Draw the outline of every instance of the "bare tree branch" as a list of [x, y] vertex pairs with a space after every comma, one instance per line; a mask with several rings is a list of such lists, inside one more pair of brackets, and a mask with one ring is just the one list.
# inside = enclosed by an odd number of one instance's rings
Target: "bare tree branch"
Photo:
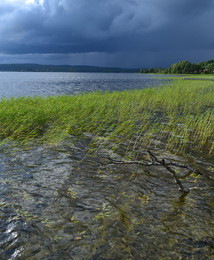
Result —
[[151, 162], [147, 162], [149, 163], [141, 161], [136, 161], [120, 160], [116, 160], [108, 156], [109, 157], [101, 156], [103, 158], [108, 160], [110, 162], [106, 163], [103, 163], [104, 165], [107, 164], [132, 164], [145, 166], [160, 165], [159, 163]]
[[100, 156], [103, 158], [109, 161], [105, 163], [101, 163], [104, 165], [111, 164], [117, 164], [122, 165], [127, 164], [131, 165], [136, 164], [134, 165], [151, 166], [162, 166], [166, 168], [169, 173], [170, 171], [170, 173], [178, 186], [179, 186], [179, 190], [184, 194], [186, 194], [190, 191], [187, 189], [185, 189], [183, 185], [179, 179], [175, 171], [169, 166], [172, 166], [187, 169], [189, 170], [189, 175], [191, 171], [192, 172], [199, 174], [201, 174], [199, 171], [194, 169], [187, 165], [174, 162], [170, 160], [166, 159], [158, 159], [148, 148], [147, 153], [150, 155], [151, 161], [149, 162], [134, 160], [136, 161], [128, 160], [118, 160], [114, 159], [109, 156]]
[[186, 189], [185, 189], [181, 182], [178, 178], [176, 173], [173, 169], [168, 166], [170, 165], [166, 163], [165, 159], [159, 160], [149, 149], [147, 150], [149, 154], [151, 157], [152, 158], [161, 165], [163, 166], [170, 172], [174, 179], [176, 183], [179, 187], [179, 190], [185, 194], [186, 194], [190, 191]]

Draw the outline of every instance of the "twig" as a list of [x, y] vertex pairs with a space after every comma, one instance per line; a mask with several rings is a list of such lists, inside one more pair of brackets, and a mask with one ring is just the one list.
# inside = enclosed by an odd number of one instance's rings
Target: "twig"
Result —
[[107, 163], [103, 163], [103, 165], [110, 164], [117, 164], [121, 165], [128, 164], [130, 165], [131, 164], [146, 166], [162, 166], [166, 168], [171, 174], [176, 183], [179, 186], [179, 190], [184, 194], [186, 194], [190, 191], [187, 189], [185, 189], [183, 185], [179, 179], [176, 173], [170, 166], [173, 166], [181, 168], [188, 169], [190, 172], [194, 172], [198, 174], [202, 174], [199, 171], [192, 168], [187, 165], [174, 162], [173, 162], [170, 160], [167, 161], [166, 159], [161, 159], [163, 160], [158, 159], [149, 149], [147, 151], [150, 156], [151, 160], [151, 162], [138, 161], [122, 160], [118, 160], [114, 159], [109, 156], [105, 157], [106, 156], [100, 156], [103, 158], [108, 160], [109, 162]]
[[185, 194], [186, 194], [190, 191], [186, 189], [185, 189], [181, 182], [178, 178], [176, 173], [173, 169], [168, 166], [170, 165], [166, 163], [165, 159], [159, 160], [149, 149], [147, 150], [149, 154], [151, 157], [152, 158], [161, 165], [163, 166], [170, 172], [174, 179], [176, 183], [179, 187], [179, 190]]
[[168, 159], [169, 163], [166, 162], [166, 159], [164, 159], [167, 165], [169, 165], [181, 168], [188, 169], [190, 172], [202, 175], [202, 173], [198, 170], [191, 167], [187, 165], [174, 162], [173, 163], [170, 159], [169, 161]]
[[[111, 163], [114, 164], [134, 164], [146, 166], [159, 165], [160, 165], [159, 163], [151, 162], [147, 163], [142, 161], [130, 161], [118, 160], [112, 159], [112, 158], [108, 156], [108, 157], [101, 156], [101, 157], [110, 161], [110, 163]], [[109, 163], [103, 163], [104, 165], [109, 164]]]
[[[110, 163], [116, 164], [134, 164], [146, 166], [153, 166], [162, 165], [161, 163], [154, 159], [154, 158], [158, 158], [154, 156], [154, 153], [152, 158], [152, 155], [151, 158], [151, 162], [149, 162], [149, 163], [137, 160], [138, 161], [122, 160], [116, 160], [108, 156], [101, 156], [101, 157], [110, 161]], [[170, 160], [169, 159], [164, 159], [165, 163], [165, 165], [170, 166], [174, 166], [180, 168], [188, 169], [190, 172], [202, 175], [203, 174], [199, 171], [187, 165], [174, 162]], [[104, 165], [109, 163], [101, 163]], [[151, 151], [150, 152], [151, 154]], [[168, 160], [168, 163], [167, 161]]]

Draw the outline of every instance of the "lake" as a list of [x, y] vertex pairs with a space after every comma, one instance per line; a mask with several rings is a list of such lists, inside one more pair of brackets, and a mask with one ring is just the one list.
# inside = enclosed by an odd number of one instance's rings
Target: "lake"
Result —
[[[213, 231], [213, 178], [209, 172], [213, 169], [211, 162], [199, 156], [191, 157], [191, 160], [203, 174], [197, 174], [184, 168], [173, 167], [184, 185], [190, 192], [185, 195], [180, 192], [169, 172], [160, 165], [148, 167], [139, 165], [107, 164], [104, 156], [107, 152], [117, 160], [121, 160], [121, 155], [113, 151], [102, 149], [92, 154], [94, 139], [90, 133], [86, 133], [82, 136], [70, 136], [60, 143], [56, 144], [32, 143], [20, 146], [14, 141], [0, 144], [0, 259], [7, 260], [73, 260], [172, 259], [212, 259], [214, 246]], [[63, 95], [67, 95], [98, 90], [103, 91], [109, 91], [129, 89], [139, 89], [168, 83], [168, 79], [159, 79], [153, 75], [114, 73], [48, 73], [14, 72], [0, 72], [0, 98], [6, 97]], [[158, 158], [167, 158], [175, 162], [186, 163], [185, 158], [174, 155], [157, 147], [153, 147], [153, 151]], [[149, 156], [142, 153], [142, 158], [149, 160]], [[123, 145], [126, 150], [128, 142]]]
[[0, 98], [7, 97], [5, 98], [25, 96], [39, 96], [62, 95], [66, 95], [77, 94], [82, 92], [99, 91], [118, 91], [132, 89], [140, 89], [152, 86], [160, 85], [168, 81], [166, 80], [156, 78], [161, 75], [146, 75], [138, 73], [71, 73], [29, 72], [0, 72]]

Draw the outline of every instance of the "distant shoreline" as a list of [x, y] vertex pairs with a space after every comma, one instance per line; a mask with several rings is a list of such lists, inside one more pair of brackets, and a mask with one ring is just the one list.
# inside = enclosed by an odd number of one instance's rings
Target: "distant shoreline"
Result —
[[108, 67], [88, 66], [80, 66], [60, 65], [51, 65], [31, 64], [0, 64], [0, 71], [3, 72], [94, 72], [99, 73], [97, 72], [114, 73], [136, 73], [140, 72], [140, 68], [126, 68]]
[[202, 80], [205, 81], [203, 80], [210, 81], [214, 81], [214, 79], [212, 78], [183, 78], [183, 80]]

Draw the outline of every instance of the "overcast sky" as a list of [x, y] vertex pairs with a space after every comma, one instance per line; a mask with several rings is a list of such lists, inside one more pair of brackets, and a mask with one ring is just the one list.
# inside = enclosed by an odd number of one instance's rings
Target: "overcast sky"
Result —
[[197, 62], [214, 58], [214, 0], [0, 0], [0, 63], [21, 63], [28, 62], [32, 63], [49, 64], [90, 65], [125, 67], [135, 67], [168, 66], [179, 61], [188, 59], [192, 62]]

